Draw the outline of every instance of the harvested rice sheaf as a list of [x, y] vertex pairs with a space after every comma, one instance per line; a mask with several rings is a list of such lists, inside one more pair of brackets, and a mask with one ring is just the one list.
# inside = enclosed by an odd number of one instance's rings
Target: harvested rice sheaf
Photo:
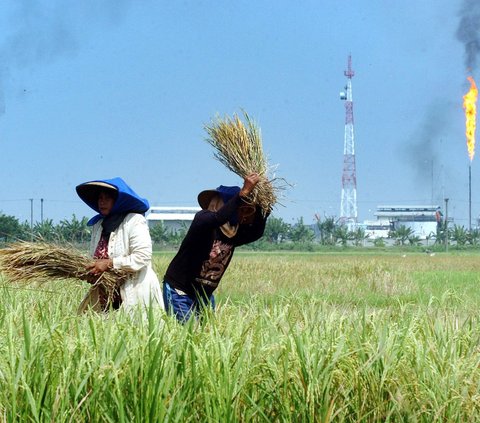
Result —
[[248, 199], [250, 203], [259, 205], [265, 213], [269, 213], [279, 200], [280, 194], [288, 185], [283, 178], [270, 177], [277, 166], [270, 166], [264, 154], [260, 130], [253, 120], [244, 112], [244, 123], [235, 113], [232, 118], [228, 117], [222, 118], [217, 116], [210, 124], [204, 126], [209, 137], [205, 140], [216, 149], [215, 157], [231, 171], [244, 178], [252, 173], [260, 174], [260, 180]]
[[32, 242], [20, 241], [11, 244], [7, 247], [0, 250], [0, 270], [11, 282], [36, 282], [41, 283], [54, 280], [63, 280], [71, 278], [83, 280], [95, 285], [102, 285], [108, 293], [112, 293], [126, 278], [126, 273], [110, 270], [105, 272], [96, 279], [92, 280], [92, 276], [85, 268], [93, 260], [71, 246], [64, 246], [43, 242]]

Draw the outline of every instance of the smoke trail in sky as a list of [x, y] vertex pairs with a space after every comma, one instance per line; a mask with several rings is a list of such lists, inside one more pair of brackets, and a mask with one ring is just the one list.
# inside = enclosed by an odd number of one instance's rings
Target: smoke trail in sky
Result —
[[439, 170], [442, 162], [441, 151], [442, 137], [444, 137], [450, 124], [449, 117], [451, 113], [451, 105], [436, 101], [429, 106], [426, 111], [426, 115], [419, 126], [412, 135], [409, 141], [404, 144], [403, 155], [407, 162], [414, 172], [414, 179], [415, 187], [423, 190], [424, 194], [434, 189], [434, 195], [438, 194], [440, 187], [432, 187], [432, 173], [436, 182]]
[[4, 19], [2, 31], [6, 34], [4, 38], [0, 43], [0, 114], [5, 113], [5, 91], [8, 79], [14, 74], [15, 70], [50, 63], [60, 58], [75, 54], [81, 44], [82, 35], [91, 24], [95, 25], [116, 24], [124, 14], [126, 7], [133, 0], [84, 0], [77, 2], [66, 2], [62, 0], [15, 0], [4, 7], [2, 13], [10, 13]]
[[477, 57], [480, 51], [480, 0], [464, 0], [459, 13], [460, 19], [456, 34], [458, 40], [463, 43], [465, 51], [464, 53], [465, 57], [465, 66], [467, 70], [471, 71], [475, 70], [477, 63]]

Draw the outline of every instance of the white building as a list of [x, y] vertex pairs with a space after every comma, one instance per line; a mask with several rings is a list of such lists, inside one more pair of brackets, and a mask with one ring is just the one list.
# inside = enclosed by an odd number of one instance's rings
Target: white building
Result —
[[401, 226], [404, 226], [413, 230], [415, 236], [424, 239], [432, 234], [436, 234], [438, 221], [441, 219], [440, 207], [436, 205], [420, 205], [416, 206], [410, 205], [397, 205], [395, 206], [377, 206], [377, 210], [374, 214], [379, 221], [388, 221], [390, 224], [392, 229], [397, 229]]
[[168, 231], [175, 232], [180, 229], [188, 229], [196, 213], [202, 209], [199, 207], [151, 207], [146, 216], [149, 228], [153, 228], [158, 222], [162, 222], [165, 227]]
[[364, 228], [365, 232], [369, 239], [387, 238], [390, 230], [393, 228], [389, 220], [383, 219], [379, 219], [377, 220], [366, 220], [361, 224], [358, 225], [358, 227]]

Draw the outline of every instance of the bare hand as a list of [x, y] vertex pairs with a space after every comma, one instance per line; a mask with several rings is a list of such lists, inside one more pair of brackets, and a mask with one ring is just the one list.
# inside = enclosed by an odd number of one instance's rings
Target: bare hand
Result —
[[87, 269], [91, 274], [95, 275], [99, 275], [108, 270], [112, 268], [113, 268], [113, 260], [111, 259], [99, 259], [95, 261], [87, 266]]
[[253, 190], [259, 181], [260, 180], [260, 176], [256, 173], [252, 173], [244, 178], [244, 183], [242, 188], [240, 192], [240, 196], [243, 197], [247, 197]]

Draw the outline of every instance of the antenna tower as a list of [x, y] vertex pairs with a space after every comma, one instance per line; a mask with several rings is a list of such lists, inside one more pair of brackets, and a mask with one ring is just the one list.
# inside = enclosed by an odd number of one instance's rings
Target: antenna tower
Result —
[[344, 74], [347, 78], [347, 83], [345, 87], [345, 92], [340, 92], [340, 99], [345, 101], [345, 123], [343, 165], [341, 202], [340, 219], [340, 223], [346, 225], [351, 229], [355, 227], [357, 220], [356, 179], [355, 153], [354, 138], [354, 122], [353, 107], [352, 80], [354, 73], [351, 62], [351, 55], [348, 56], [348, 67]]

